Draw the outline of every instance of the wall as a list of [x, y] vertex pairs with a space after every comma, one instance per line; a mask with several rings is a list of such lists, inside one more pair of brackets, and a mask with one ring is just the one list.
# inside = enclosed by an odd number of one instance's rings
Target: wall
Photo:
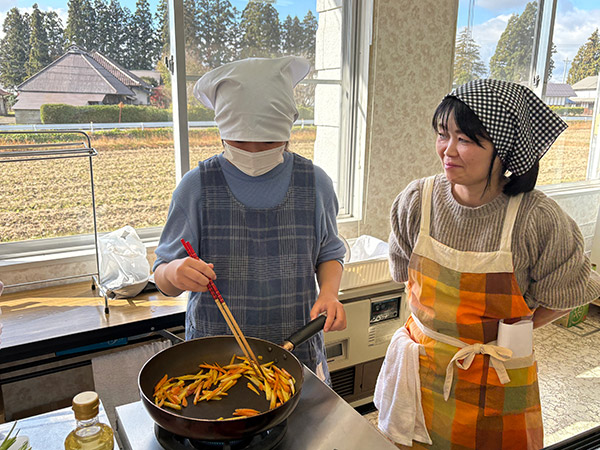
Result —
[[15, 114], [15, 124], [41, 124], [40, 111], [39, 109], [35, 110], [14, 110]]
[[340, 232], [348, 238], [368, 234], [387, 241], [389, 230], [389, 211], [394, 198], [413, 179], [431, 175], [442, 170], [434, 149], [434, 135], [429, 123], [435, 107], [452, 86], [452, 62], [455, 38], [458, 0], [445, 1], [431, 0], [374, 0], [373, 40], [370, 59], [367, 143], [363, 217], [360, 221], [340, 224]]

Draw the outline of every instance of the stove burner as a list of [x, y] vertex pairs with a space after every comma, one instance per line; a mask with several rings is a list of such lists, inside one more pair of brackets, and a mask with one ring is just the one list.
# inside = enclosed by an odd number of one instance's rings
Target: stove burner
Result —
[[270, 429], [258, 434], [243, 439], [224, 442], [195, 440], [183, 437], [165, 430], [155, 423], [154, 427], [155, 435], [160, 445], [166, 450], [265, 450], [274, 449], [284, 437], [287, 429], [287, 421], [283, 421], [282, 423]]

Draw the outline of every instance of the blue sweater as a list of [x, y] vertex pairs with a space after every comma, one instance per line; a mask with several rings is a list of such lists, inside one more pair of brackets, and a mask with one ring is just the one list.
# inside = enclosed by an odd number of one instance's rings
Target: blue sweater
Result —
[[[196, 167], [184, 175], [180, 183], [174, 191], [166, 223], [162, 232], [159, 244], [155, 252], [157, 258], [153, 267], [153, 271], [161, 264], [188, 256], [180, 241], [182, 238], [190, 242], [195, 250], [199, 251], [198, 242], [202, 232], [199, 225], [201, 212], [200, 195], [202, 187], [198, 168]], [[251, 208], [273, 208], [283, 201], [289, 186], [293, 165], [293, 156], [286, 152], [284, 156], [284, 162], [265, 174], [257, 177], [247, 175], [228, 162], [221, 154], [214, 157], [219, 159], [226, 180], [234, 196], [244, 205]], [[336, 218], [338, 210], [338, 204], [331, 180], [321, 168], [314, 166], [315, 174], [316, 200], [315, 224], [316, 240], [320, 245], [315, 256], [318, 265], [326, 261], [337, 260], [342, 264], [345, 253], [344, 245], [337, 235], [337, 225]]]

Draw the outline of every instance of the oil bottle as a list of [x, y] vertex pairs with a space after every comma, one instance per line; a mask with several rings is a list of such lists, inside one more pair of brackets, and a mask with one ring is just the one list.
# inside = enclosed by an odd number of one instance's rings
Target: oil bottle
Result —
[[74, 397], [72, 403], [72, 407], [77, 422], [77, 426], [67, 437], [65, 441], [65, 450], [113, 450], [114, 444], [113, 430], [107, 425], [99, 421], [99, 398], [97, 393], [92, 391], [87, 391], [79, 394]]

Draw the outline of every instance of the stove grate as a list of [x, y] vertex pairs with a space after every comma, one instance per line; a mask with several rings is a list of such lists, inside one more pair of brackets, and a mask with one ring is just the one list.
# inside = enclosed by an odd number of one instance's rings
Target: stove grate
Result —
[[239, 440], [234, 440], [225, 442], [196, 440], [183, 437], [165, 430], [156, 424], [154, 425], [155, 435], [160, 445], [166, 450], [265, 450], [274, 449], [283, 438], [287, 430], [287, 421], [285, 421], [275, 427], [250, 437]]

